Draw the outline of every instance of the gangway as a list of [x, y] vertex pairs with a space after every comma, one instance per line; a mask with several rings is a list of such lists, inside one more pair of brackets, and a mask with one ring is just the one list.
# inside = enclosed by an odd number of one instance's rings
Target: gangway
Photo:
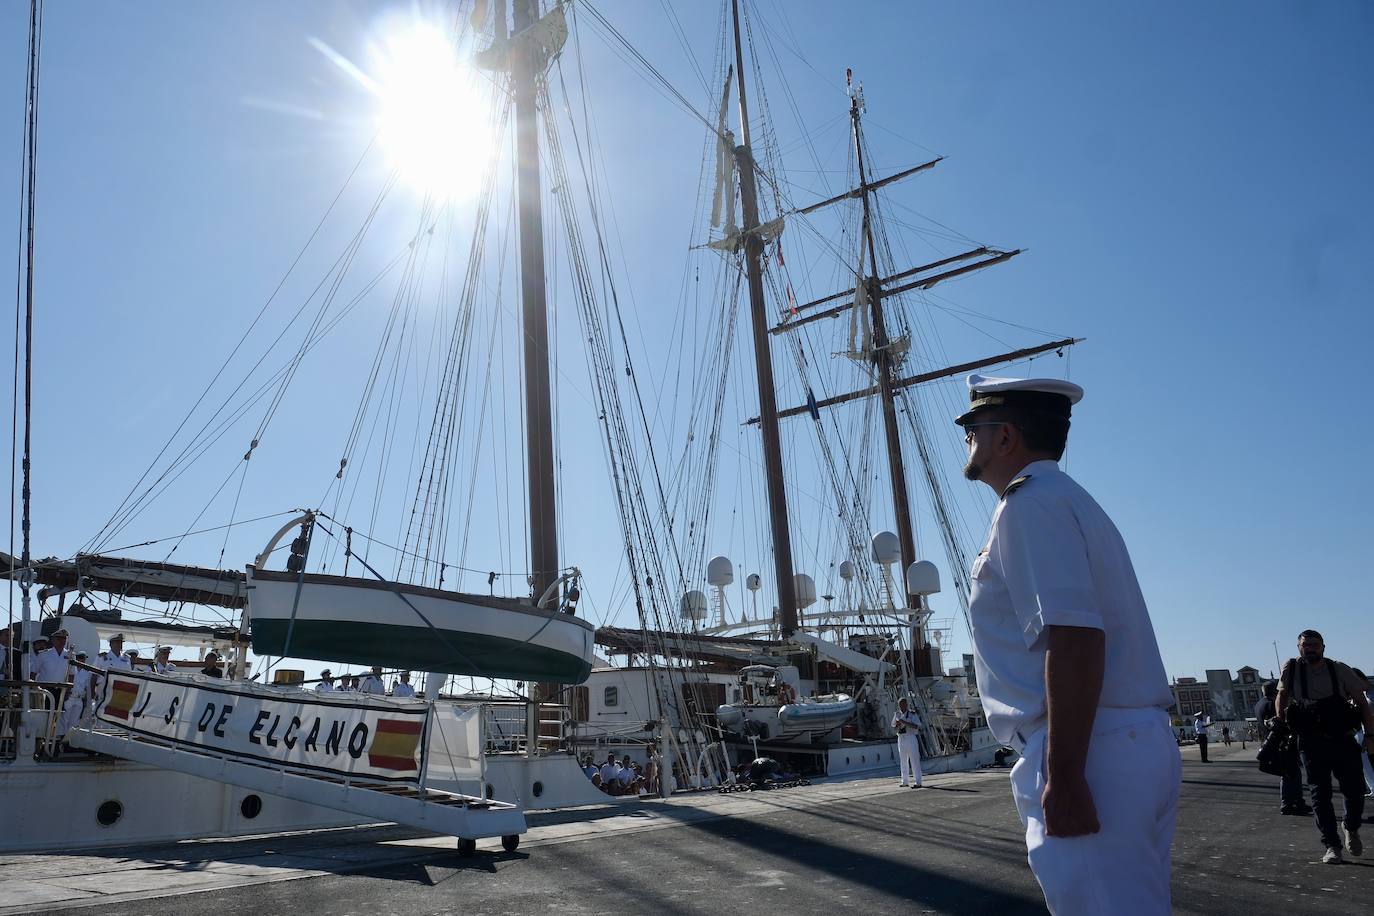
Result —
[[[460, 855], [472, 855], [478, 838], [500, 837], [505, 850], [514, 851], [527, 827], [523, 808], [515, 804], [426, 786], [426, 754], [421, 754], [415, 779], [387, 779], [341, 770], [320, 772], [224, 747], [184, 739], [186, 734], [215, 734], [215, 728], [195, 730], [195, 723], [175, 734], [159, 735], [134, 723], [130, 708], [120, 707], [114, 692], [135, 682], [144, 690], [154, 687], [176, 688], [188, 701], [183, 709], [197, 708], [190, 694], [203, 687], [221, 695], [236, 694], [236, 704], [250, 698], [240, 691], [248, 690], [260, 696], [272, 688], [232, 685], [221, 688], [135, 673], [122, 672], [105, 678], [104, 695], [66, 734], [65, 741], [73, 747], [356, 815], [362, 820], [393, 822], [456, 837]], [[262, 726], [246, 732], [255, 749], [264, 741], [278, 743], [267, 733], [265, 712]], [[426, 736], [435, 724], [421, 713]], [[129, 728], [111, 720], [116, 717], [130, 718]], [[423, 708], [423, 704], [409, 704], [409, 713]], [[221, 710], [233, 709], [222, 700]], [[382, 715], [398, 715], [387, 709]], [[231, 727], [227, 738], [235, 738]]]

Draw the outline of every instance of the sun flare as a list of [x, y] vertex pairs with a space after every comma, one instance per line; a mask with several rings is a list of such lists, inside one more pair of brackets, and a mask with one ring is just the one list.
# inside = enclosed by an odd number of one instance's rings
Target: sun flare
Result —
[[453, 40], [435, 25], [411, 22], [402, 27], [389, 30], [378, 47], [372, 74], [378, 105], [379, 140], [389, 161], [406, 184], [423, 193], [450, 198], [467, 197], [477, 190], [494, 142], [489, 119], [489, 106], [481, 91], [477, 71], [462, 58]]

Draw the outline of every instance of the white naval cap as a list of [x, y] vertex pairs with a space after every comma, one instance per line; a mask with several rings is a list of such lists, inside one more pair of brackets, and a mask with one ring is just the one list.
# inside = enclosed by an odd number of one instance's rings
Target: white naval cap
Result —
[[970, 395], [970, 409], [955, 419], [956, 424], [964, 425], [981, 409], [996, 407], [1009, 407], [1039, 411], [1068, 419], [1073, 405], [1081, 400], [1084, 393], [1081, 387], [1067, 380], [1043, 378], [1030, 379], [984, 376], [974, 373], [967, 378]]

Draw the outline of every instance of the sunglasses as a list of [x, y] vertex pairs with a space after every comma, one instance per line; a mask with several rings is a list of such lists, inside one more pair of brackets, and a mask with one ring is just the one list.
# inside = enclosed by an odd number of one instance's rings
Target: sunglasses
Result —
[[975, 423], [965, 424], [965, 440], [966, 444], [971, 444], [975, 435], [974, 430], [979, 427], [998, 426], [1006, 425], [1004, 422], [985, 422], [981, 423]]

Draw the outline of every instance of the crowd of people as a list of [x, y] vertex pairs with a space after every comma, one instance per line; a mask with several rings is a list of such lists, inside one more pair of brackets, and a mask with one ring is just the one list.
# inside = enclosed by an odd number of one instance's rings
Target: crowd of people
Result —
[[397, 680], [388, 692], [385, 684], [382, 665], [372, 666], [369, 673], [363, 676], [344, 674], [336, 678], [331, 669], [324, 669], [313, 690], [318, 693], [330, 693], [349, 692], [373, 695], [387, 695], [400, 698], [414, 698], [422, 695], [417, 693], [411, 682], [411, 673], [407, 671], [399, 672]]
[[[1264, 728], [1282, 743], [1280, 766], [1280, 813], [1287, 815], [1312, 815], [1324, 850], [1323, 863], [1340, 864], [1347, 853], [1358, 857], [1364, 853], [1360, 833], [1366, 798], [1374, 796], [1374, 690], [1363, 671], [1325, 657], [1325, 644], [1320, 632], [1305, 629], [1298, 638], [1298, 655], [1285, 662], [1278, 684], [1266, 685], [1265, 696], [1255, 711]], [[1338, 822], [1333, 803], [1333, 782], [1343, 801], [1343, 816]], [[1311, 804], [1303, 799], [1304, 773]]]
[[582, 761], [584, 772], [595, 786], [607, 795], [624, 796], [655, 795], [659, 793], [660, 765], [654, 745], [647, 746], [647, 763], [642, 765], [627, 753], [618, 758], [614, 751], [608, 751], [606, 760], [598, 766], [592, 753], [585, 754]]

